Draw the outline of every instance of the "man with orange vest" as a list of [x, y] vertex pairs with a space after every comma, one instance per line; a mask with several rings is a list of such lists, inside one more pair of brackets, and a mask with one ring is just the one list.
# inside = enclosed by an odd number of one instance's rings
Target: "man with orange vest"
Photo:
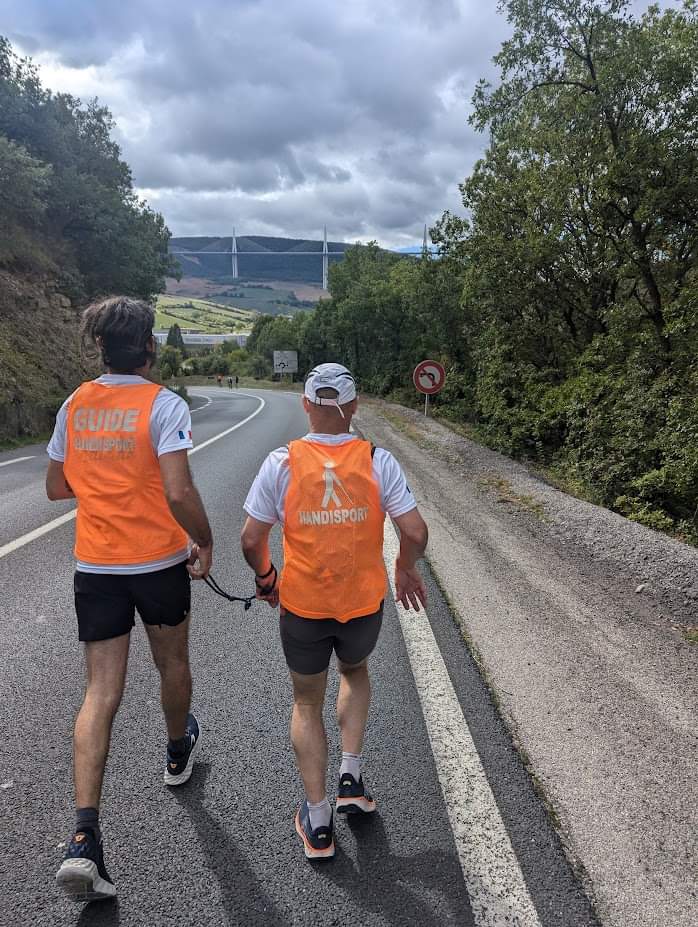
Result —
[[[397, 599], [417, 611], [426, 598], [425, 586], [416, 564], [427, 546], [427, 529], [399, 465], [392, 455], [349, 432], [357, 402], [353, 375], [340, 364], [322, 364], [308, 374], [302, 401], [310, 422], [310, 434], [268, 455], [243, 505], [248, 516], [242, 534], [243, 553], [256, 575], [257, 595], [274, 607], [280, 603], [281, 640], [293, 683], [294, 701], [291, 724], [291, 737], [306, 794], [294, 821], [308, 859], [334, 857], [333, 812], [326, 795], [327, 743], [322, 717], [329, 662], [334, 650], [340, 674], [337, 716], [343, 742], [336, 808], [337, 813], [373, 813], [377, 805], [365, 787], [360, 765], [371, 692], [367, 663], [379, 636], [387, 584], [383, 553], [383, 531], [386, 512], [400, 530], [400, 551], [394, 568]], [[284, 568], [280, 578], [270, 560], [268, 538], [275, 523], [283, 524]]]
[[154, 313], [149, 304], [117, 296], [87, 308], [83, 318], [83, 343], [98, 347], [108, 373], [79, 387], [62, 406], [47, 450], [50, 458], [46, 482], [48, 499], [77, 499], [75, 601], [80, 641], [84, 642], [88, 684], [74, 730], [74, 781], [78, 823], [56, 878], [60, 886], [78, 901], [113, 897], [117, 892], [105, 868], [98, 812], [113, 720], [121, 701], [126, 673], [130, 635], [136, 609], [142, 619], [161, 680], [161, 701], [169, 736], [163, 781], [175, 787], [190, 779], [194, 759], [200, 747], [200, 727], [190, 710], [191, 686], [188, 647], [190, 580], [206, 577], [212, 561], [212, 537], [206, 513], [190, 475], [187, 451], [192, 447], [190, 410], [180, 397], [147, 379], [155, 359]]

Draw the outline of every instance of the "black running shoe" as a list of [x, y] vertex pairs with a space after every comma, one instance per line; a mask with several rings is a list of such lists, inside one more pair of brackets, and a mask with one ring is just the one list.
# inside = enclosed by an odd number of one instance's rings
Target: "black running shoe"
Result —
[[329, 825], [313, 830], [310, 823], [310, 818], [307, 800], [304, 799], [296, 815], [295, 822], [296, 831], [303, 842], [306, 859], [328, 859], [335, 856], [335, 847], [333, 837], [333, 818], [331, 817]]
[[189, 740], [189, 745], [183, 755], [172, 755], [168, 746], [164, 779], [165, 784], [172, 786], [182, 785], [188, 781], [192, 773], [194, 760], [200, 749], [201, 743], [201, 733], [199, 725], [194, 715], [190, 713], [187, 718], [185, 735]]
[[373, 813], [376, 809], [376, 803], [366, 788], [361, 775], [358, 783], [351, 774], [347, 773], [340, 776], [336, 804], [336, 812], [348, 814], [359, 813]]
[[76, 832], [69, 845], [63, 862], [56, 875], [57, 884], [76, 902], [85, 902], [115, 898], [116, 889], [105, 868], [102, 841], [97, 841], [93, 829]]

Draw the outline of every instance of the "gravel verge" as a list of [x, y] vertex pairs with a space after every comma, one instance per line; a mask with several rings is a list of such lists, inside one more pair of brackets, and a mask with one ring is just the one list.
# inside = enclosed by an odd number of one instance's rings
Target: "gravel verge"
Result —
[[610, 927], [695, 927], [698, 877], [698, 796], [695, 773], [698, 763], [698, 649], [695, 642], [698, 550], [559, 491], [524, 466], [470, 440], [418, 412], [388, 403], [363, 399], [356, 421], [358, 429], [375, 443], [393, 451], [402, 464], [430, 529], [428, 559], [464, 636], [498, 704], [501, 716], [548, 806], [568, 857], [583, 881], [602, 922]]

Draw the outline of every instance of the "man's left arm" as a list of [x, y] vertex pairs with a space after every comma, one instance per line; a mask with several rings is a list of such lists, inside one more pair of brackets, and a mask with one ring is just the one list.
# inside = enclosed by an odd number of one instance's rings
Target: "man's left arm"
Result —
[[278, 583], [279, 577], [277, 572], [272, 563], [269, 548], [269, 535], [274, 525], [259, 520], [248, 515], [242, 530], [241, 539], [243, 554], [248, 565], [255, 571], [256, 597], [267, 601], [270, 607], [276, 607], [279, 603]]

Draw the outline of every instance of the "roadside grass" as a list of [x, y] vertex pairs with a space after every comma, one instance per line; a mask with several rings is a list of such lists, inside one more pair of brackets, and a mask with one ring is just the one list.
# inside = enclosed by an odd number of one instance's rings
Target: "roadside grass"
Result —
[[0, 451], [12, 450], [35, 444], [40, 444], [48, 442], [51, 436], [51, 432], [43, 432], [33, 435], [27, 435], [20, 437], [9, 439], [0, 440]]
[[680, 629], [682, 635], [687, 642], [691, 644], [698, 645], [698, 628], [682, 627]]
[[438, 452], [441, 450], [439, 446], [430, 440], [412, 423], [404, 419], [400, 415], [389, 410], [381, 409], [381, 413], [390, 423], [394, 428], [404, 434], [420, 447], [424, 449], [430, 449]]
[[[258, 380], [252, 377], [242, 376], [239, 379], [239, 388], [250, 389], [262, 389], [302, 393], [303, 384], [299, 382], [289, 383], [288, 381], [282, 382], [263, 379]], [[177, 377], [167, 383], [170, 387], [175, 386], [192, 387], [203, 386], [212, 387], [217, 386], [216, 376], [192, 376], [188, 377]], [[228, 391], [227, 376], [223, 376], [221, 391]]]
[[531, 495], [515, 492], [509, 480], [493, 474], [489, 476], [477, 479], [477, 487], [483, 490], [495, 493], [497, 503], [510, 505], [525, 511], [533, 515], [541, 521], [547, 521], [547, 516], [544, 504]]

